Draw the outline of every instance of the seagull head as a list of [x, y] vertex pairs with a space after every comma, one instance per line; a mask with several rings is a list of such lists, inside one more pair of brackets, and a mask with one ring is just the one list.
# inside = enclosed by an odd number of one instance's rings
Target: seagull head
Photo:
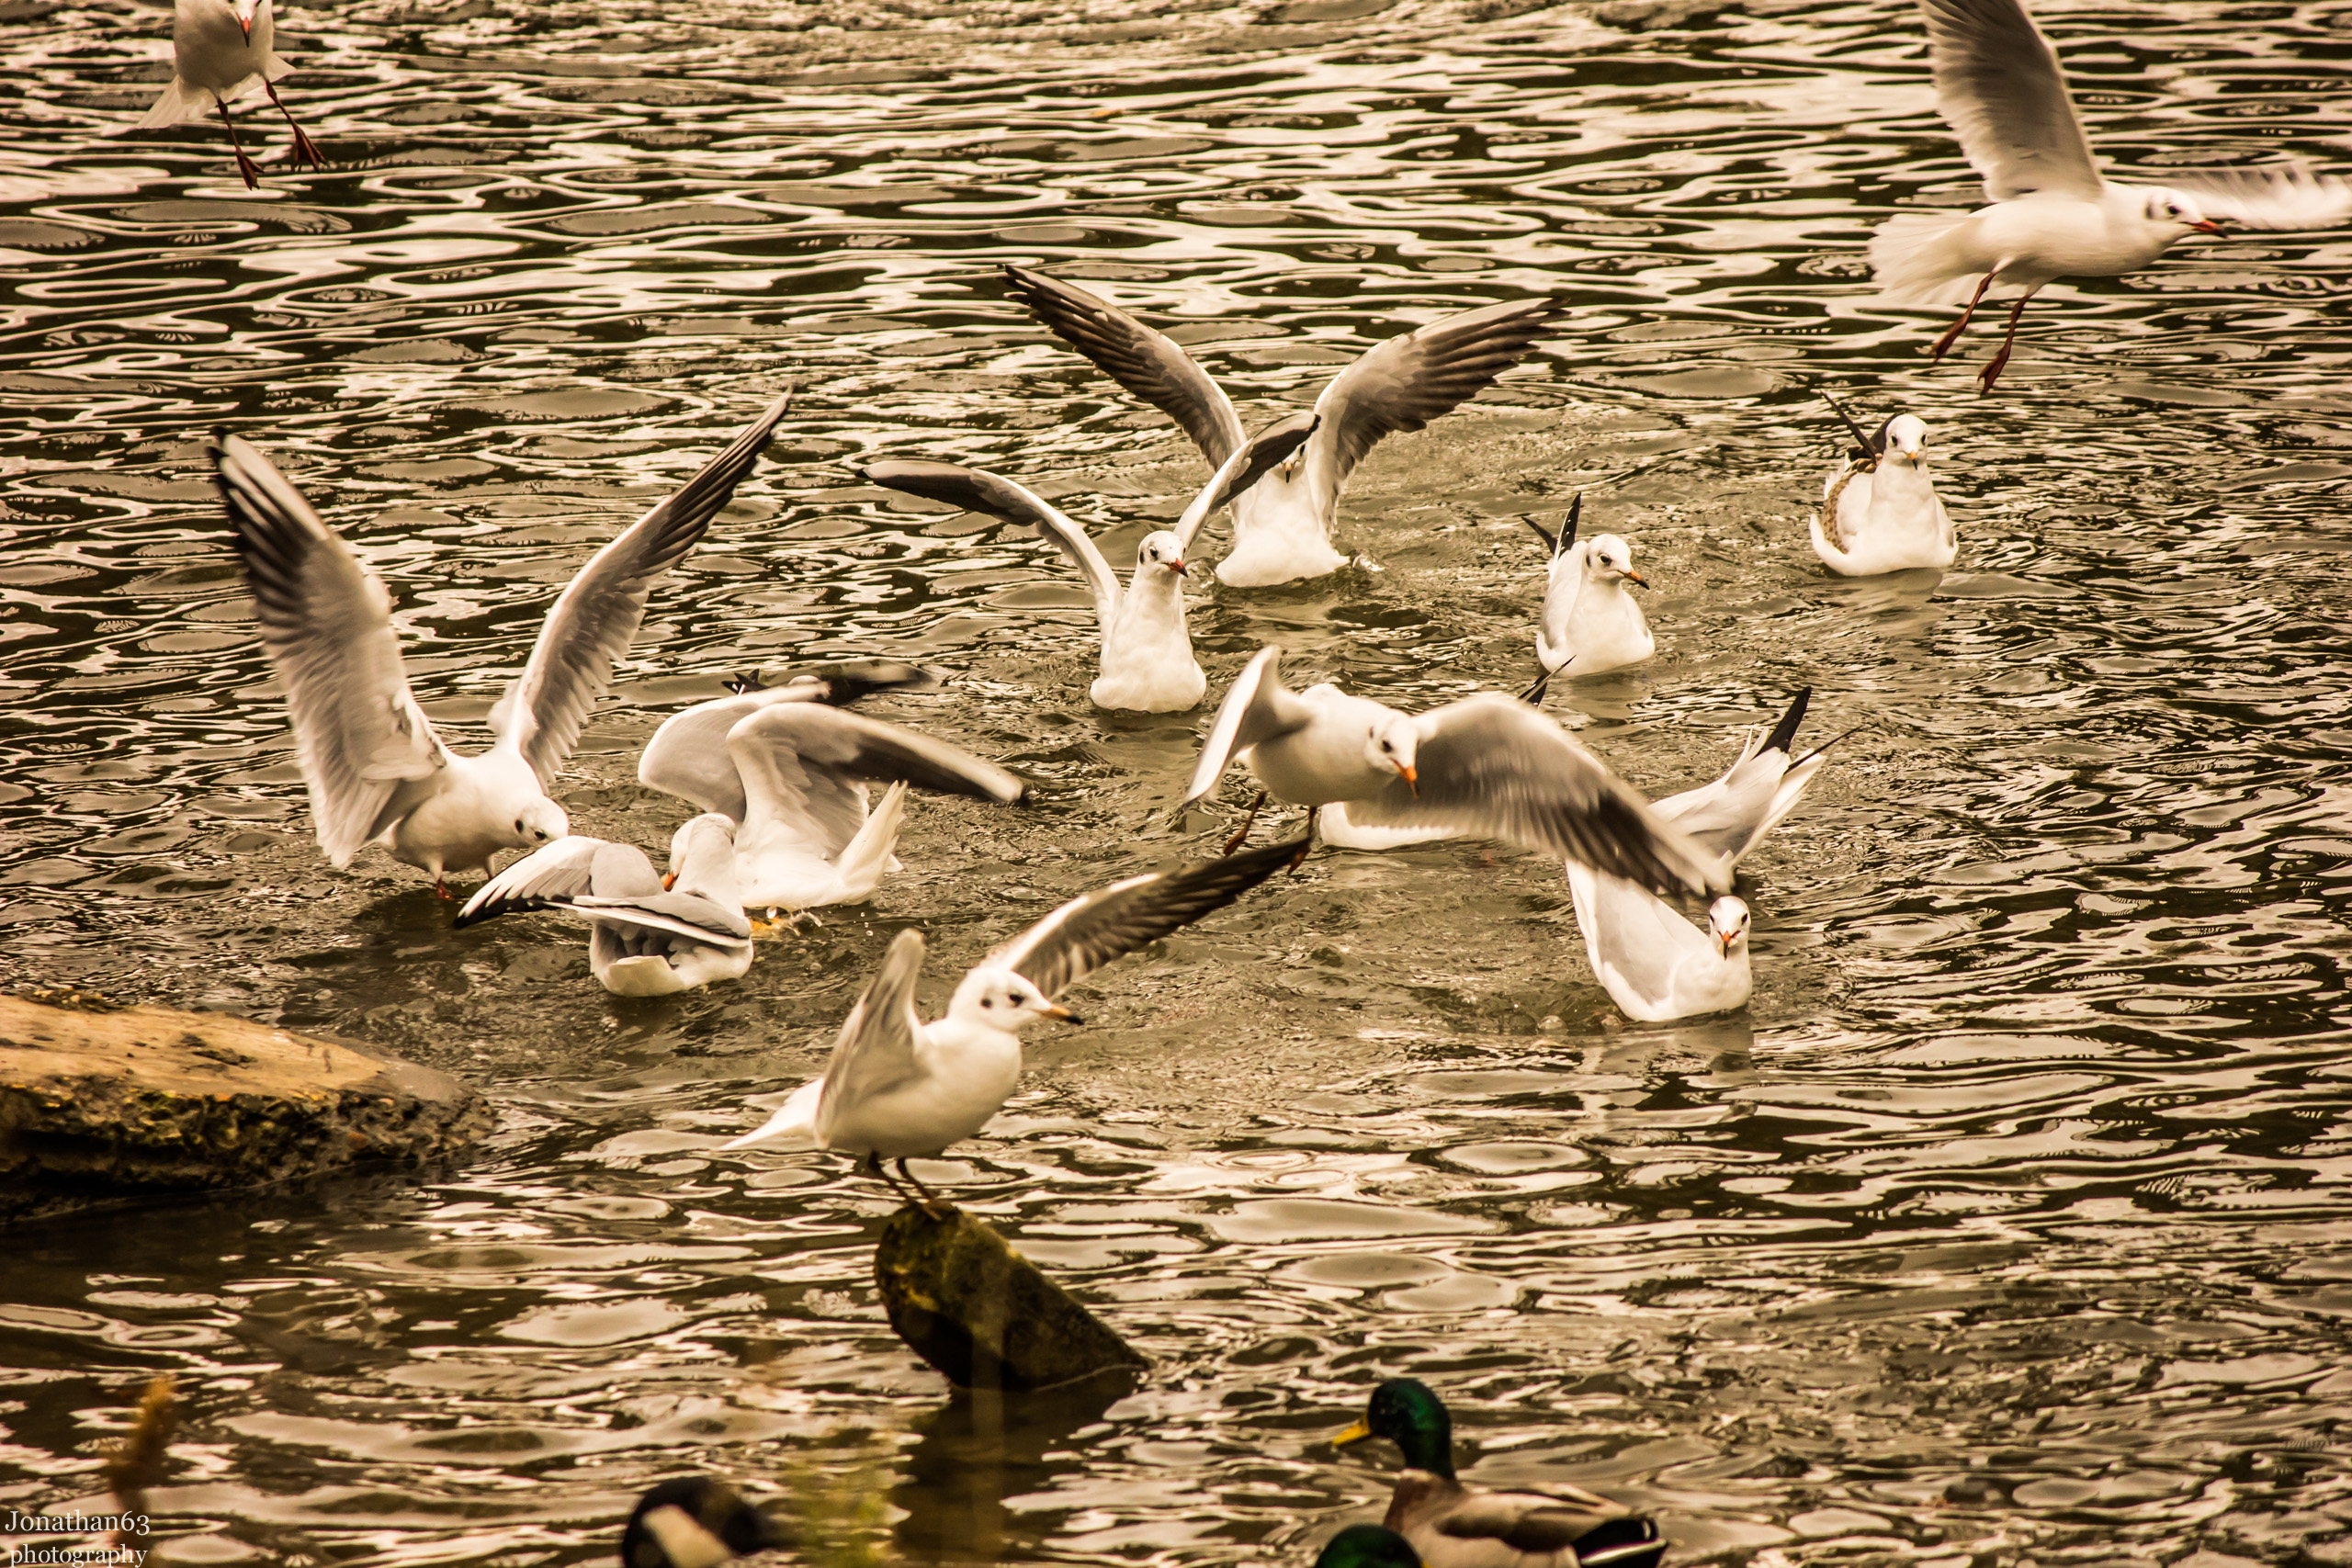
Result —
[[1650, 585], [1632, 566], [1633, 550], [1629, 543], [1617, 535], [1601, 535], [1591, 539], [1586, 557], [1586, 575], [1595, 581], [1622, 581], [1646, 588]]
[[2157, 187], [2148, 192], [2145, 209], [2145, 219], [2153, 225], [2217, 235], [2224, 233], [2221, 223], [2206, 216], [2193, 198], [2178, 191]]
[[514, 844], [531, 850], [569, 834], [568, 816], [563, 807], [552, 800], [541, 796], [527, 803], [517, 813], [512, 823]]
[[259, 9], [265, 0], [232, 0], [230, 8], [233, 17], [246, 39], [250, 39]]
[[1137, 552], [1137, 581], [1152, 580], [1171, 582], [1185, 576], [1187, 567], [1179, 540], [1173, 532], [1159, 530], [1146, 536], [1139, 545]]
[[1374, 775], [1385, 780], [1390, 773], [1404, 779], [1411, 792], [1418, 797], [1417, 751], [1419, 734], [1410, 718], [1404, 715], [1389, 713], [1376, 720], [1367, 737], [1365, 758]]
[[1884, 453], [1887, 457], [1917, 466], [1924, 462], [1926, 430], [1924, 423], [1915, 416], [1902, 413], [1888, 421], [1883, 431]]
[[674, 831], [669, 852], [669, 871], [662, 880], [664, 890], [673, 889], [682, 879], [696, 888], [707, 885], [711, 873], [732, 866], [734, 825], [731, 819], [718, 813], [706, 813], [688, 820]]
[[1718, 944], [1725, 960], [1730, 960], [1735, 950], [1745, 942], [1749, 929], [1750, 914], [1743, 900], [1735, 896], [1726, 895], [1714, 900], [1708, 910], [1710, 933]]
[[969, 972], [957, 988], [948, 1009], [949, 1017], [1007, 1032], [1015, 1032], [1040, 1020], [1052, 1019], [1075, 1023], [1084, 1022], [1076, 1013], [1049, 1000], [1038, 987], [1016, 972], [1003, 967], [984, 965]]

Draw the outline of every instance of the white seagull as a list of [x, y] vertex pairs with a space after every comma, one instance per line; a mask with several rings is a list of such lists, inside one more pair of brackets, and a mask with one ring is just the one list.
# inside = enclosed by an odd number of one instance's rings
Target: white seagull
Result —
[[243, 439], [221, 434], [207, 447], [254, 596], [261, 638], [284, 686], [319, 840], [334, 865], [345, 867], [366, 843], [386, 837], [392, 858], [431, 873], [443, 897], [448, 873], [488, 864], [500, 850], [537, 847], [568, 832], [566, 812], [546, 794], [640, 623], [654, 579], [688, 554], [755, 462], [789, 401], [780, 397], [693, 479], [594, 556], [553, 604], [526, 668], [490, 713], [495, 746], [475, 758], [451, 752], [418, 706], [408, 683], [384, 586], [267, 459]]
[[[1744, 1008], [1753, 992], [1747, 941], [1750, 913], [1743, 900], [1728, 894], [1713, 901], [1703, 934], [1676, 909], [1640, 886], [1569, 861], [1566, 867], [1573, 906], [1593, 970], [1616, 1006], [1638, 1021], [1661, 1022]], [[1810, 688], [1801, 690], [1771, 731], [1752, 733], [1733, 766], [1719, 779], [1654, 803], [1654, 814], [1684, 830], [1728, 870], [1798, 804], [1822, 765], [1826, 745], [1800, 760], [1792, 759], [1792, 740], [1809, 701]]]
[[293, 134], [292, 155], [311, 168], [325, 168], [325, 160], [275, 92], [274, 80], [288, 73], [292, 67], [273, 52], [274, 28], [271, 0], [175, 0], [174, 22], [175, 77], [137, 126], [143, 130], [167, 126], [216, 110], [227, 130], [241, 175], [249, 189], [258, 187], [258, 168], [242, 147], [227, 102], [258, 84], [285, 118]]
[[668, 876], [656, 875], [649, 859], [637, 846], [568, 835], [514, 863], [472, 895], [453, 921], [458, 928], [506, 913], [553, 907], [589, 922], [591, 971], [608, 992], [634, 998], [669, 995], [746, 973], [753, 956], [751, 929], [735, 889], [732, 824], [718, 814], [703, 814], [685, 822], [673, 836]]
[[1150, 532], [1139, 542], [1134, 572], [1123, 593], [1110, 566], [1080, 525], [1026, 488], [988, 471], [925, 460], [883, 460], [858, 470], [874, 483], [1034, 527], [1059, 548], [1086, 580], [1096, 611], [1101, 641], [1099, 673], [1089, 691], [1099, 707], [1155, 712], [1182, 711], [1199, 705], [1206, 686], [1189, 638], [1182, 585], [1187, 568], [1186, 555], [1203, 523], [1217, 507], [1243, 493], [1307, 441], [1319, 421], [1311, 412], [1280, 420], [1235, 448], [1170, 529]]
[[1901, 214], [1882, 226], [1868, 254], [1885, 302], [1966, 307], [1932, 350], [1939, 360], [1995, 284], [2020, 288], [2000, 351], [1980, 374], [1980, 390], [1990, 391], [2008, 359], [2024, 303], [2058, 276], [2118, 276], [2144, 267], [2174, 243], [2192, 231], [2219, 235], [2223, 220], [2264, 230], [2332, 227], [2352, 213], [2352, 186], [2337, 176], [2316, 176], [2298, 165], [2186, 173], [2166, 170], [2162, 184], [2111, 183], [2099, 173], [2052, 51], [2018, 0], [1923, 0], [1939, 106], [1983, 181], [1990, 206], [1968, 214], [1949, 210]]
[[[1499, 694], [1478, 694], [1413, 716], [1325, 683], [1293, 694], [1279, 678], [1279, 649], [1266, 648], [1246, 666], [1219, 707], [1182, 804], [1206, 796], [1232, 760], [1242, 757], [1262, 787], [1250, 818], [1268, 795], [1308, 807], [1308, 843], [1319, 807], [1346, 802], [1351, 822], [1374, 827], [1431, 828], [1496, 839], [1572, 858], [1667, 894], [1710, 893], [1728, 888], [1728, 871], [1687, 835], [1658, 818], [1644, 800], [1553, 721], [1521, 701]], [[1238, 847], [1251, 826], [1247, 819], [1227, 848]]]
[[861, 1168], [897, 1188], [879, 1162], [891, 1158], [933, 1216], [933, 1194], [907, 1169], [907, 1158], [937, 1154], [984, 1127], [1014, 1089], [1023, 1059], [1018, 1032], [1044, 1018], [1082, 1021], [1050, 998], [1088, 973], [1229, 903], [1293, 858], [1304, 841], [1126, 878], [1062, 905], [967, 973], [940, 1019], [925, 1023], [915, 1011], [913, 993], [926, 951], [923, 937], [913, 929], [900, 931], [844, 1023], [823, 1077], [801, 1086], [763, 1126], [724, 1146], [821, 1147], [861, 1156]]
[[[1012, 773], [951, 744], [817, 700], [805, 682], [797, 682], [696, 705], [666, 719], [640, 754], [639, 781], [735, 822], [733, 882], [745, 909], [792, 910], [797, 917], [820, 906], [861, 902], [872, 897], [883, 875], [899, 868], [893, 852], [909, 785], [1009, 803], [1022, 799], [1027, 785]], [[877, 806], [870, 797], [870, 784], [888, 784]]]
[[[1390, 339], [1360, 356], [1324, 387], [1314, 406], [1322, 424], [1304, 451], [1233, 503], [1235, 547], [1216, 567], [1216, 577], [1230, 587], [1257, 587], [1328, 575], [1347, 562], [1330, 540], [1339, 498], [1355, 465], [1385, 434], [1417, 430], [1476, 395], [1526, 355], [1564, 305], [1555, 299], [1505, 302], [1464, 311]], [[1172, 418], [1216, 468], [1243, 443], [1243, 428], [1226, 393], [1172, 341], [1091, 293], [1032, 271], [1006, 265], [1012, 290], [1046, 326], [1131, 393]]]
[[1626, 590], [1627, 584], [1647, 588], [1649, 584], [1632, 566], [1633, 547], [1618, 535], [1601, 535], [1579, 540], [1581, 493], [1575, 498], [1557, 536], [1548, 534], [1531, 518], [1528, 523], [1548, 547], [1547, 583], [1535, 641], [1542, 672], [1522, 695], [1527, 703], [1541, 704], [1551, 678], [1565, 671], [1574, 678], [1600, 673], [1646, 660], [1656, 646], [1642, 608]]
[[1928, 475], [1924, 423], [1907, 413], [1892, 416], [1873, 434], [1866, 434], [1843, 407], [1825, 391], [1822, 395], [1852, 433], [1857, 447], [1849, 459], [1825, 478], [1822, 506], [1810, 524], [1811, 541], [1818, 558], [1838, 575], [1864, 576], [1922, 569], [1947, 570], [1957, 557], [1956, 529]]

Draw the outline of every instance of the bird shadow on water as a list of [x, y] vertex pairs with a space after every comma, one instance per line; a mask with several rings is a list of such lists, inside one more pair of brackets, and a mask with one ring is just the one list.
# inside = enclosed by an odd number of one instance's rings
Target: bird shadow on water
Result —
[[[1015, 1524], [1007, 1499], [1046, 1492], [1057, 1469], [1080, 1469], [1084, 1462], [1074, 1437], [1101, 1419], [1129, 1389], [1125, 1381], [1104, 1379], [1020, 1395], [987, 1390], [958, 1391], [949, 1402], [916, 1426], [921, 1438], [904, 1457], [904, 1479], [892, 1490], [890, 1501], [906, 1513], [894, 1529], [895, 1544], [907, 1559], [919, 1562], [988, 1562], [1030, 1554], [1008, 1550]], [[1027, 1546], [1042, 1545], [1049, 1531], [1042, 1523], [1021, 1532]]]

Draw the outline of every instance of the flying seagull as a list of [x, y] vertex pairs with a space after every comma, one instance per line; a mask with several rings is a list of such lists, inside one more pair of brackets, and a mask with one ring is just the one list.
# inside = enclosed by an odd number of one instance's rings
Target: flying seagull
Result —
[[274, 52], [274, 27], [271, 0], [175, 0], [174, 22], [175, 76], [137, 127], [154, 130], [217, 110], [229, 136], [238, 168], [247, 188], [258, 188], [258, 168], [243, 147], [227, 104], [258, 83], [293, 130], [292, 155], [310, 168], [325, 168], [325, 160], [277, 96], [273, 83], [292, 68]]

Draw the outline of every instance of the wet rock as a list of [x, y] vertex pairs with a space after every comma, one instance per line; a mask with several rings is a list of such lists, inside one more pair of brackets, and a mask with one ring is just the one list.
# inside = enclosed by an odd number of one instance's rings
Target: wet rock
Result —
[[990, 1227], [948, 1205], [938, 1220], [910, 1204], [886, 1221], [876, 1258], [876, 1277], [891, 1325], [912, 1349], [959, 1387], [1028, 1392], [1075, 1384], [1090, 1379], [1133, 1379], [1148, 1362], [1015, 1251]]
[[383, 1162], [418, 1163], [459, 1149], [488, 1130], [492, 1115], [473, 1089], [443, 1074], [351, 1045], [274, 1029], [231, 1016], [122, 1006], [85, 992], [39, 991], [0, 998], [0, 1220], [21, 1218], [130, 1194], [173, 1193], [245, 1187]]

